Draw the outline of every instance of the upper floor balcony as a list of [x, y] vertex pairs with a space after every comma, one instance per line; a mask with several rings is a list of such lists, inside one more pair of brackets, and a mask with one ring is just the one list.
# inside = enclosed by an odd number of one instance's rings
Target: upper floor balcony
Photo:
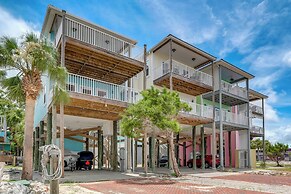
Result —
[[131, 103], [137, 102], [141, 97], [139, 92], [132, 89], [132, 88], [121, 85], [114, 84], [90, 78], [74, 74], [69, 73], [67, 80], [66, 89], [69, 93], [70, 97], [70, 102], [65, 107], [65, 114], [77, 116], [91, 117], [101, 119], [112, 120], [116, 120], [120, 117], [120, 113]]
[[191, 102], [189, 102], [183, 101], [185, 102], [193, 109], [190, 111], [181, 111], [179, 115], [178, 116], [178, 121], [182, 124], [190, 125], [194, 126], [202, 124], [207, 124], [211, 122], [213, 122], [213, 107], [211, 106], [202, 105]]
[[71, 16], [65, 18], [63, 25], [63, 20], [59, 20], [59, 22], [51, 33], [51, 38], [57, 47], [60, 47], [62, 43], [61, 38], [64, 37], [65, 41], [65, 65], [69, 73], [81, 75], [108, 82], [114, 83], [119, 85], [136, 75], [144, 69], [144, 49], [136, 46], [136, 42], [123, 36], [117, 34], [101, 27]]
[[[248, 117], [243, 114], [234, 113], [229, 111], [225, 109], [222, 109], [222, 122], [227, 125], [238, 125], [246, 127], [248, 126]], [[220, 115], [219, 117], [220, 112], [221, 111], [217, 110], [215, 112], [215, 121], [220, 121]]]
[[247, 92], [246, 88], [243, 88], [237, 85], [233, 84], [231, 84], [222, 80], [221, 83], [221, 90], [225, 92], [242, 98], [246, 99], [248, 98], [247, 93]]
[[62, 34], [66, 36], [91, 45], [100, 48], [104, 49], [113, 53], [131, 58], [139, 61], [144, 62], [144, 51], [142, 47], [139, 47], [130, 41], [122, 40], [122, 39], [100, 30], [100, 28], [95, 27], [91, 25], [87, 25], [79, 21], [70, 18], [66, 18], [65, 23], [65, 30], [66, 31], [62, 32], [63, 27], [63, 23], [61, 22], [57, 30], [55, 38], [55, 45], [58, 45], [60, 42]]
[[172, 60], [172, 64], [173, 68], [171, 73], [170, 64], [170, 60], [167, 60], [161, 63], [154, 71], [154, 84], [160, 86], [165, 86], [170, 89], [170, 76], [172, 72], [172, 78], [173, 90], [188, 94], [195, 96], [212, 91], [213, 86], [212, 85], [212, 76], [201, 71], [199, 71], [184, 64], [177, 62], [179, 61]]
[[259, 126], [252, 125], [254, 126], [251, 126], [250, 132], [252, 136], [258, 136], [258, 137], [263, 135], [264, 134], [263, 127]]
[[249, 103], [250, 109], [252, 112], [254, 114], [262, 116], [263, 115], [263, 111], [262, 107], [258, 106], [254, 104], [250, 103], [250, 105]]

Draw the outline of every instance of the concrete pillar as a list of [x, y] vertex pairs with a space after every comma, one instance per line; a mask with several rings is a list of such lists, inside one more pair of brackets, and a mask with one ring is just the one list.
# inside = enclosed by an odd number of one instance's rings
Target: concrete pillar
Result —
[[220, 165], [223, 170], [224, 168], [224, 159], [223, 142], [223, 123], [222, 119], [223, 121], [222, 114], [222, 97], [221, 84], [222, 80], [221, 71], [221, 66], [219, 66], [219, 124], [220, 140], [219, 144], [220, 142], [219, 150], [220, 148], [220, 159], [221, 163]]
[[156, 154], [155, 150], [156, 152], [155, 148], [156, 140], [154, 136], [150, 138], [150, 165], [153, 172], [155, 172], [156, 168], [156, 163], [155, 161], [156, 159], [155, 152]]
[[193, 126], [192, 129], [192, 148], [193, 150], [192, 149], [193, 161], [193, 170], [196, 170], [196, 126]]

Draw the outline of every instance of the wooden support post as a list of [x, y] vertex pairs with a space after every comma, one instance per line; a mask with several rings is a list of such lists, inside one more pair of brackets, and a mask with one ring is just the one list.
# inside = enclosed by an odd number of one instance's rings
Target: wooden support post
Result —
[[196, 126], [193, 126], [192, 129], [192, 143], [193, 141], [192, 146], [192, 147], [193, 151], [192, 149], [193, 161], [193, 170], [196, 170]]
[[222, 74], [221, 69], [222, 69], [220, 65], [219, 66], [219, 132], [220, 132], [219, 140], [220, 160], [220, 165], [222, 170], [224, 170], [224, 157], [223, 140], [223, 128], [222, 111], [222, 91], [221, 87], [222, 81]]
[[101, 146], [102, 150], [101, 148], [102, 152], [101, 163], [102, 168], [104, 164], [104, 139], [103, 132], [102, 130], [101, 137]]
[[154, 136], [150, 138], [150, 165], [153, 172], [157, 171], [156, 170], [156, 165], [155, 163], [156, 157], [155, 150], [156, 152], [155, 148], [155, 144], [156, 140]]
[[179, 133], [177, 133], [176, 138], [176, 144], [175, 146], [176, 160], [179, 167], [180, 165], [179, 150]]
[[[85, 150], [88, 151], [89, 151], [89, 139], [90, 138], [86, 137], [85, 144]], [[89, 133], [86, 134], [89, 135]]]
[[160, 141], [161, 140], [157, 139], [157, 159], [156, 157], [157, 163], [157, 167], [160, 167], [160, 161], [159, 163], [160, 155]]
[[[56, 145], [57, 143], [57, 116], [56, 107], [54, 104], [52, 107], [52, 144]], [[53, 194], [58, 194], [59, 192], [59, 180], [51, 180], [50, 183], [50, 193]], [[53, 157], [50, 161], [50, 170], [52, 174], [56, 169], [57, 167], [57, 159], [54, 155]]]
[[203, 169], [205, 169], [205, 144], [204, 131], [204, 127], [201, 127], [201, 147], [200, 145], [201, 152], [200, 150], [201, 154], [202, 168]]
[[213, 62], [211, 63], [212, 69], [212, 84], [213, 88], [212, 95], [212, 101], [213, 115], [212, 132], [211, 144], [212, 146], [212, 169], [215, 170], [216, 170], [216, 156], [217, 152], [216, 139], [216, 132], [215, 115], [215, 83], [214, 76], [215, 78], [214, 73], [214, 66]]
[[135, 140], [135, 144], [134, 148], [135, 146], [134, 152], [135, 150], [134, 157], [134, 163], [135, 161], [134, 167], [137, 168], [137, 163], [138, 155], [137, 157], [138, 153], [138, 141]]
[[186, 142], [183, 142], [183, 166], [186, 166], [187, 163], [186, 158]]
[[265, 165], [266, 157], [265, 142], [265, 115], [264, 102], [264, 98], [262, 98], [262, 105], [263, 119], [263, 138], [262, 136], [263, 140], [262, 139], [263, 142], [263, 162]]
[[[44, 136], [43, 138], [44, 132], [44, 121], [40, 121], [39, 133], [40, 139], [40, 147], [45, 145]], [[38, 161], [39, 159], [39, 165], [40, 163], [41, 157], [43, 152], [41, 150], [39, 153], [39, 157]], [[42, 171], [42, 167], [40, 164], [38, 170], [40, 172]]]
[[117, 154], [118, 156], [117, 151], [118, 151], [117, 148], [117, 121], [113, 121], [113, 129], [112, 144], [112, 165], [113, 171], [117, 171], [118, 169], [118, 161]]
[[40, 162], [39, 159], [39, 141], [40, 143], [39, 139], [40, 135], [39, 137], [39, 127], [36, 127], [35, 130], [35, 139], [34, 137], [35, 142], [34, 157], [34, 171], [38, 171]]
[[232, 160], [231, 145], [231, 131], [229, 131], [228, 134], [228, 140], [229, 146], [228, 144], [229, 150], [229, 167], [232, 168]]
[[152, 137], [147, 138], [149, 139], [149, 159], [148, 164], [149, 162], [149, 168], [152, 169]]
[[[144, 161], [145, 161], [144, 157], [145, 153], [144, 155], [145, 149], [145, 147], [143, 143], [142, 146], [142, 166], [144, 169]], [[142, 142], [144, 142], [144, 138], [142, 138]]]
[[93, 144], [93, 153], [94, 157], [93, 162], [93, 170], [95, 170], [96, 160], [95, 161], [96, 155], [96, 150], [95, 152], [96, 148], [96, 143], [95, 136], [96, 138], [96, 134], [94, 131], [93, 137], [94, 135]]
[[98, 130], [98, 170], [101, 170], [102, 168], [102, 159], [103, 155], [102, 148], [102, 131], [100, 130]]
[[52, 113], [49, 112], [47, 116], [47, 134], [46, 141], [46, 145], [48, 145], [52, 143]]
[[62, 177], [64, 177], [64, 148], [65, 150], [64, 145], [64, 104], [62, 101], [60, 104], [60, 136], [59, 141], [61, 153], [62, 169]]

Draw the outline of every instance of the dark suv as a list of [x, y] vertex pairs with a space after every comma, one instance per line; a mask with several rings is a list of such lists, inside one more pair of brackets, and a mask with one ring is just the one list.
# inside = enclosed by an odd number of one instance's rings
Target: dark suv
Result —
[[[205, 155], [205, 168], [209, 168], [212, 167], [212, 155]], [[202, 164], [202, 160], [200, 155], [198, 156], [196, 156], [196, 164], [197, 168], [201, 168]], [[187, 163], [187, 166], [190, 168], [194, 167], [193, 166], [193, 159], [189, 159]], [[216, 159], [216, 168], [220, 166], [220, 160], [217, 156]]]
[[77, 160], [76, 164], [76, 168], [77, 170], [81, 170], [83, 168], [87, 170], [91, 170], [92, 168], [94, 156], [92, 152], [90, 151], [82, 151], [78, 153], [79, 157]]

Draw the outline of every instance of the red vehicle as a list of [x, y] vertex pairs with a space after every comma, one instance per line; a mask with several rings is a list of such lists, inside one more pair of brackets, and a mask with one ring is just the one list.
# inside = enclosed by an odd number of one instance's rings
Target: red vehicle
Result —
[[[205, 155], [205, 168], [209, 168], [212, 167], [212, 155]], [[197, 168], [201, 168], [202, 164], [202, 161], [201, 156], [196, 156], [196, 166]], [[187, 163], [187, 166], [190, 168], [194, 167], [193, 166], [193, 159], [189, 159]], [[216, 159], [216, 168], [220, 166], [220, 160], [217, 156]]]

